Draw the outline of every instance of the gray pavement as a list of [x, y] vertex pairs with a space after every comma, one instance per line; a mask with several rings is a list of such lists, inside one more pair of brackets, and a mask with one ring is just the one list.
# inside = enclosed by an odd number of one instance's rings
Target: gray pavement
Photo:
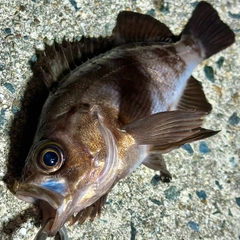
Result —
[[[92, 223], [88, 221], [80, 226], [76, 225], [68, 227], [69, 239], [97, 239], [101, 240], [110, 239], [134, 240], [161, 239], [167, 240], [174, 239], [240, 239], [240, 98], [240, 2], [236, 0], [222, 1], [207, 1], [213, 4], [224, 21], [229, 24], [236, 34], [236, 44], [206, 61], [194, 71], [194, 76], [202, 82], [206, 95], [213, 107], [213, 111], [206, 119], [205, 126], [215, 130], [222, 130], [219, 134], [209, 139], [195, 143], [173, 151], [165, 156], [169, 170], [173, 176], [172, 182], [168, 184], [159, 183], [153, 171], [141, 166], [129, 177], [119, 182], [109, 195], [106, 207], [101, 216]], [[180, 33], [182, 28], [190, 16], [196, 4], [196, 1], [150, 1], [138, 0], [106, 1], [100, 0], [92, 1], [88, 0], [40, 1], [36, 0], [28, 1], [0, 0], [0, 156], [0, 239], [33, 239], [41, 225], [38, 211], [22, 201], [18, 200], [7, 186], [5, 182], [14, 183], [11, 177], [4, 182], [3, 178], [6, 174], [7, 168], [17, 169], [20, 165], [19, 161], [9, 162], [8, 156], [10, 145], [10, 129], [11, 123], [19, 110], [24, 91], [32, 74], [29, 61], [35, 55], [35, 48], [43, 49], [43, 40], [51, 43], [54, 38], [61, 40], [64, 36], [69, 40], [83, 35], [96, 36], [110, 34], [115, 22], [118, 12], [122, 10], [131, 10], [149, 14], [163, 22], [176, 34]]]

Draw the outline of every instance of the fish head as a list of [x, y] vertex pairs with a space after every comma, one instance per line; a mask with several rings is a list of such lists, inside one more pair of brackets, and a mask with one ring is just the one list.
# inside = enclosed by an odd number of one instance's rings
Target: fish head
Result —
[[28, 155], [19, 187], [16, 194], [17, 197], [27, 202], [37, 205], [42, 213], [43, 225], [51, 219], [51, 224], [47, 224], [44, 230], [50, 236], [54, 236], [59, 230], [74, 214], [79, 212], [92, 204], [109, 191], [116, 181], [118, 168], [118, 155], [115, 140], [112, 133], [106, 125], [102, 116], [95, 108], [85, 111], [81, 107], [74, 110], [71, 108], [62, 114], [47, 114], [49, 107], [45, 106], [43, 110], [33, 144]]

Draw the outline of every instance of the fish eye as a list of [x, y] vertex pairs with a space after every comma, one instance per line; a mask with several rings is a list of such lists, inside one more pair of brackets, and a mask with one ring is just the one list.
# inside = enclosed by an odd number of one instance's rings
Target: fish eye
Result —
[[57, 171], [62, 165], [65, 159], [64, 156], [63, 150], [60, 144], [50, 141], [45, 140], [45, 141], [40, 142], [35, 150], [34, 155], [34, 159], [37, 169], [45, 173], [51, 173]]
[[45, 165], [49, 167], [54, 166], [58, 163], [59, 159], [59, 154], [53, 150], [52, 149], [48, 149], [46, 150], [45, 150], [41, 157], [42, 157], [42, 160]]

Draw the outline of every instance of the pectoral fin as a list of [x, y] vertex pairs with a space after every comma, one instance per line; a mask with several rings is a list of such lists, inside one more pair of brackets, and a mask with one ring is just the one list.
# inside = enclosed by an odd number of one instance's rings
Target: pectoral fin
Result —
[[149, 150], [153, 152], [158, 152], [165, 153], [169, 152], [174, 149], [178, 148], [186, 143], [188, 143], [206, 138], [210, 137], [218, 133], [220, 131], [214, 131], [202, 128], [199, 128], [199, 129], [196, 133], [189, 136], [179, 141], [177, 141], [173, 143], [164, 144], [160, 145], [155, 145]]
[[202, 125], [203, 117], [208, 113], [197, 111], [170, 111], [166, 112], [160, 112], [132, 122], [124, 127], [123, 130], [127, 131], [136, 141], [140, 145], [152, 145], [155, 150], [160, 152], [165, 153], [186, 143], [205, 138], [209, 137], [217, 133], [217, 132], [210, 130], [205, 129], [200, 127]]
[[70, 221], [70, 225], [72, 225], [76, 223], [77, 222], [79, 222], [79, 224], [83, 224], [89, 216], [92, 223], [96, 216], [100, 217], [102, 209], [103, 209], [106, 202], [108, 193], [106, 193], [106, 194], [99, 198], [96, 202], [82, 210], [77, 214], [76, 215], [71, 217]]

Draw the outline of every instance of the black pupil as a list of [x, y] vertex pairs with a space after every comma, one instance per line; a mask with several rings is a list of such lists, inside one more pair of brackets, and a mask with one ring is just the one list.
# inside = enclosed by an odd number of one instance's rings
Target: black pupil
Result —
[[43, 157], [43, 161], [46, 166], [55, 166], [59, 160], [59, 158], [57, 154], [55, 152], [49, 151], [50, 152], [46, 152]]

